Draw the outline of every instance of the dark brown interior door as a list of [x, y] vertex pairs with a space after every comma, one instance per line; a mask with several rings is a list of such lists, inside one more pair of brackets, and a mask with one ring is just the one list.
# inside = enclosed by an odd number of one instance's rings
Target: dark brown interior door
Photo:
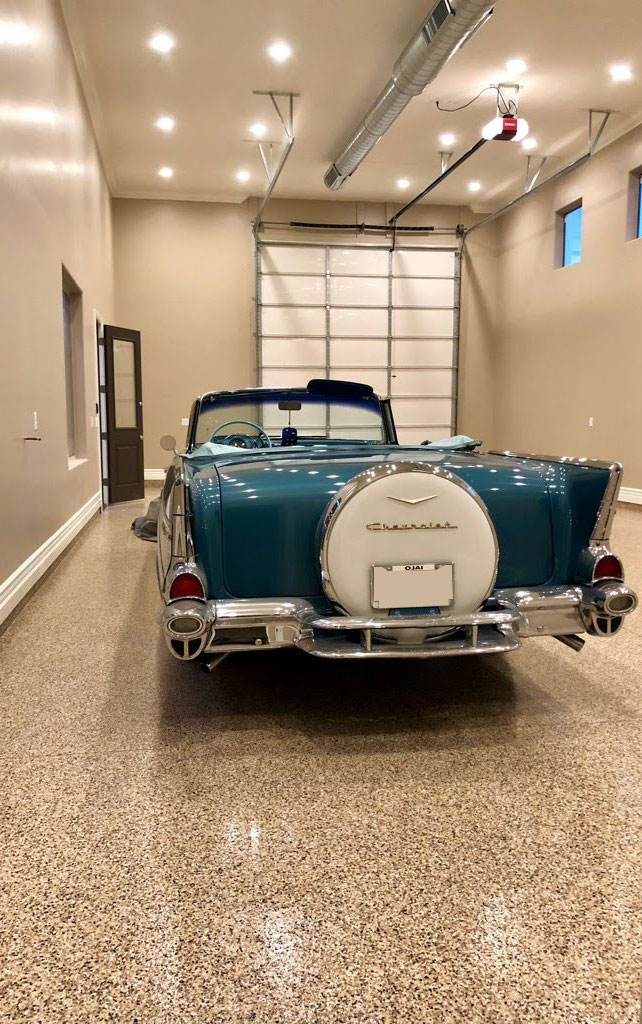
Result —
[[126, 501], [144, 497], [143, 431], [140, 332], [105, 324], [104, 336], [106, 371], [108, 468], [109, 503]]

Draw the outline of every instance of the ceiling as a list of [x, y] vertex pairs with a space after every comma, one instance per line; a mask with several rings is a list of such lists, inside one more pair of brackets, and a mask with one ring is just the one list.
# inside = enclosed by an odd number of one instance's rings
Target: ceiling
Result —
[[[261, 120], [275, 141], [284, 137], [268, 98], [253, 95], [253, 90], [291, 90], [299, 93], [295, 117], [296, 142], [276, 190], [275, 196], [397, 202], [411, 197], [439, 172], [439, 134], [448, 130], [456, 135], [455, 158], [479, 138], [480, 127], [495, 115], [495, 99], [490, 91], [460, 113], [439, 112], [434, 101], [453, 106], [465, 102], [490, 83], [513, 80], [504, 67], [508, 58], [523, 57], [528, 69], [521, 77], [520, 114], [527, 119], [538, 144], [531, 155], [548, 157], [543, 178], [585, 149], [588, 107], [614, 110], [600, 146], [642, 121], [642, 4], [628, 0], [499, 0], [492, 18], [450, 62], [420, 98], [416, 97], [341, 191], [331, 194], [322, 183], [325, 170], [389, 77], [395, 60], [432, 5], [429, 0], [294, 0], [153, 0], [61, 0], [111, 189], [115, 196], [188, 199], [240, 202], [265, 190], [265, 179], [256, 143], [250, 140], [249, 125]], [[519, 143], [490, 143], [431, 194], [431, 202], [473, 205], [477, 209], [492, 209], [524, 188], [526, 155]], [[168, 56], [150, 50], [146, 40], [161, 28], [175, 36], [176, 46]], [[275, 39], [285, 39], [292, 47], [292, 59], [276, 65], [265, 51]], [[612, 63], [629, 63], [634, 74], [630, 81], [613, 82], [608, 70]], [[176, 129], [166, 136], [153, 126], [163, 113], [176, 117]], [[161, 165], [171, 165], [175, 175], [167, 182], [156, 175]], [[240, 167], [251, 172], [247, 184], [235, 180]], [[395, 184], [400, 176], [410, 180], [404, 193]], [[473, 178], [482, 188], [473, 196], [467, 188]]]

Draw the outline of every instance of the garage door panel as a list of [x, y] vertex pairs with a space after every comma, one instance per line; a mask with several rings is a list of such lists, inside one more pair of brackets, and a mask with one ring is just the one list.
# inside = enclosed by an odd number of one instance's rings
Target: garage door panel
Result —
[[449, 369], [434, 369], [410, 370], [396, 369], [393, 374], [391, 382], [391, 392], [393, 396], [436, 395], [451, 397], [453, 389], [453, 371]]
[[349, 275], [362, 274], [388, 277], [388, 251], [362, 247], [360, 248], [351, 248], [331, 249], [329, 253], [329, 269], [331, 274], [345, 274]]
[[454, 332], [454, 310], [446, 310], [394, 309], [393, 314], [393, 335], [397, 337], [452, 337]]
[[326, 330], [325, 308], [295, 307], [263, 307], [262, 312], [262, 332], [264, 336], [275, 336], [279, 337], [300, 335], [305, 336], [325, 336]]
[[324, 275], [326, 258], [324, 248], [302, 247], [267, 247], [261, 246], [261, 269], [264, 274], [310, 273]]
[[379, 306], [388, 308], [388, 278], [346, 277], [335, 277], [330, 279], [330, 305], [357, 306]]
[[455, 279], [427, 278], [394, 278], [393, 283], [393, 303], [398, 306], [429, 307], [453, 307], [455, 303]]
[[453, 250], [418, 250], [406, 249], [393, 252], [393, 275], [398, 276], [405, 275], [435, 277], [455, 277], [455, 256]]
[[394, 339], [392, 345], [392, 364], [393, 368], [408, 366], [452, 366], [454, 355], [454, 343], [452, 339], [414, 339]]
[[273, 366], [325, 366], [325, 338], [270, 338], [266, 337], [263, 342], [262, 359], [264, 367]]
[[449, 425], [442, 425], [440, 426], [425, 428], [403, 428], [397, 430], [398, 440], [400, 444], [413, 445], [421, 445], [423, 441], [443, 440], [452, 436], [452, 432]]
[[326, 371], [324, 366], [316, 367], [294, 368], [263, 368], [263, 386], [270, 387], [305, 387], [311, 379], [326, 378]]
[[329, 417], [330, 425], [336, 427], [344, 427], [348, 426], [354, 429], [360, 429], [370, 436], [381, 437], [381, 420], [376, 412], [367, 412], [362, 408], [358, 410], [348, 404], [339, 404], [331, 407]]
[[326, 284], [325, 277], [320, 277], [289, 275], [271, 275], [264, 278], [262, 282], [261, 293], [261, 300], [264, 305], [294, 304], [299, 305], [325, 305], [326, 298]]
[[330, 343], [330, 365], [334, 367], [387, 366], [388, 354], [388, 338], [371, 339], [367, 338], [331, 338]]
[[395, 422], [401, 426], [412, 426], [423, 425], [429, 426], [450, 422], [451, 410], [451, 400], [447, 398], [402, 398], [398, 397], [392, 400], [392, 405]]
[[379, 369], [366, 369], [354, 367], [352, 368], [344, 368], [340, 370], [334, 369], [330, 370], [329, 375], [331, 379], [350, 380], [348, 381], [365, 384], [371, 386], [376, 393], [382, 395], [387, 394], [388, 388], [388, 373], [387, 368]]
[[330, 333], [334, 336], [359, 337], [388, 337], [388, 309], [330, 309]]

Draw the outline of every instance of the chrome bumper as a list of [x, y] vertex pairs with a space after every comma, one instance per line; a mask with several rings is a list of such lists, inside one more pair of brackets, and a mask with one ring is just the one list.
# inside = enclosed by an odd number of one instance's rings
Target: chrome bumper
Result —
[[[292, 647], [316, 656], [334, 658], [401, 657], [419, 658], [507, 652], [517, 649], [524, 638], [546, 635], [567, 636], [585, 632], [595, 636], [610, 637], [620, 628], [624, 617], [637, 607], [637, 595], [623, 583], [607, 580], [598, 586], [568, 586], [528, 589], [517, 588], [496, 590], [492, 596], [497, 608], [464, 615], [390, 617], [385, 619], [319, 615], [308, 601], [301, 599], [251, 599], [228, 601], [177, 601], [165, 607], [160, 616], [166, 641], [172, 653], [182, 660], [192, 660], [200, 655]], [[430, 637], [420, 643], [399, 643], [400, 632], [438, 629], [442, 635]], [[394, 632], [394, 638], [386, 639], [387, 632]]]

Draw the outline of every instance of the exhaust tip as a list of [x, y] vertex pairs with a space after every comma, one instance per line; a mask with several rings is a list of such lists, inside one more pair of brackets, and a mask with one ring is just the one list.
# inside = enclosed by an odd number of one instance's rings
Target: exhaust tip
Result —
[[176, 636], [183, 637], [193, 636], [199, 633], [202, 629], [203, 623], [201, 618], [193, 615], [182, 615], [175, 616], [168, 621], [167, 627], [170, 633]]
[[577, 652], [581, 651], [585, 643], [584, 639], [574, 634], [565, 634], [563, 635], [556, 635], [555, 638], [564, 644]]
[[605, 610], [610, 614], [619, 616], [628, 614], [635, 609], [637, 602], [636, 598], [631, 594], [617, 594], [606, 599], [605, 606]]

